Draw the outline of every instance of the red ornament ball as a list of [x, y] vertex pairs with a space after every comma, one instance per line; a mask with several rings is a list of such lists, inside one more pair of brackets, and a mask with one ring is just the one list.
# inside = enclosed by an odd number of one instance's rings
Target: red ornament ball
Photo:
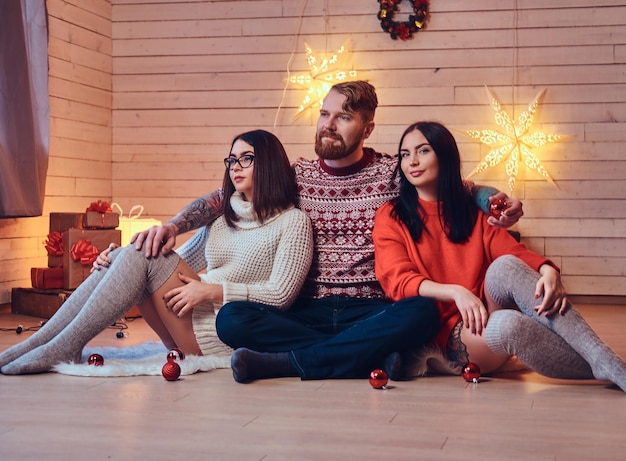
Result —
[[501, 214], [505, 210], [507, 205], [505, 200], [496, 199], [490, 203], [490, 215], [496, 218], [500, 218]]
[[89, 365], [98, 366], [102, 366], [104, 363], [104, 359], [102, 355], [95, 353], [90, 355], [88, 359], [88, 363]]
[[464, 368], [462, 374], [463, 378], [468, 382], [479, 383], [480, 373], [481, 373], [480, 368], [477, 364], [470, 362]]
[[369, 382], [372, 387], [376, 389], [384, 389], [388, 383], [388, 375], [384, 370], [380, 369], [376, 369], [371, 371], [369, 378]]
[[104, 363], [104, 359], [102, 355], [100, 354], [95, 353], [90, 355], [87, 362], [89, 365], [98, 366], [102, 366]]
[[162, 368], [162, 374], [164, 378], [168, 381], [174, 381], [179, 378], [181, 373], [181, 369], [179, 365], [174, 361], [168, 361]]
[[185, 355], [183, 351], [181, 349], [175, 348], [169, 351], [167, 355], [167, 361], [170, 362], [179, 360], [181, 361], [185, 359]]

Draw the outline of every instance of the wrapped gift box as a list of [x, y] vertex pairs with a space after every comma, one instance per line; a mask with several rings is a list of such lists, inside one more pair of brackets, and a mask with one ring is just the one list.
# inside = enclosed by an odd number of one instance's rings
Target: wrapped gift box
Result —
[[121, 231], [114, 229], [68, 229], [63, 234], [63, 241], [64, 249], [63, 260], [64, 282], [63, 288], [68, 289], [75, 289], [89, 276], [92, 264], [98, 254], [112, 243], [121, 244]]
[[[49, 234], [56, 233], [62, 233], [71, 228], [76, 228], [81, 229], [83, 226], [83, 213], [55, 212], [51, 212], [49, 218]], [[58, 255], [52, 255], [48, 254], [48, 267], [53, 268], [62, 266], [63, 262], [63, 257]]]
[[46, 290], [34, 288], [12, 288], [11, 293], [11, 310], [12, 314], [28, 315], [48, 319], [54, 315], [66, 299], [70, 296], [71, 292], [60, 289], [46, 289]]
[[[11, 313], [14, 314], [34, 316], [47, 319], [51, 318], [68, 298], [72, 294], [72, 290], [54, 289], [22, 288], [12, 288], [11, 293]], [[142, 316], [135, 305], [125, 316], [125, 318], [131, 318]]]
[[48, 268], [62, 267], [63, 259], [63, 234], [59, 232], [54, 231], [54, 232], [49, 233], [44, 244], [46, 248], [48, 256]]
[[116, 229], [119, 225], [119, 219], [120, 215], [118, 213], [110, 212], [102, 213], [94, 211], [86, 211], [83, 216], [82, 227], [90, 229]]
[[49, 220], [49, 233], [56, 232], [62, 233], [67, 230], [73, 228], [79, 229], [83, 227], [83, 217], [84, 213], [64, 213], [54, 212], [50, 213]]
[[63, 257], [61, 256], [48, 255], [48, 267], [51, 268], [55, 268], [62, 267], [63, 263]]
[[111, 205], [112, 209], [116, 209], [120, 215], [118, 228], [122, 233], [122, 245], [125, 246], [129, 244], [132, 236], [153, 226], [161, 226], [161, 221], [151, 218], [141, 218], [144, 208], [142, 205], [134, 205], [130, 210], [126, 216], [118, 203], [112, 203]]
[[42, 289], [58, 289], [63, 288], [64, 273], [62, 267], [54, 267], [52, 268], [48, 267], [46, 268], [31, 268], [31, 279], [32, 287]]

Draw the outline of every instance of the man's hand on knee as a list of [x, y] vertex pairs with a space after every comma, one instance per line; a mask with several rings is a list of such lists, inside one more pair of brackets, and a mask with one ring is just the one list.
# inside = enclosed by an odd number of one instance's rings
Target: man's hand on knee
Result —
[[135, 234], [131, 239], [130, 243], [135, 245], [135, 248], [139, 251], [143, 249], [146, 257], [156, 257], [159, 253], [166, 254], [173, 250], [176, 242], [176, 238], [178, 229], [175, 224], [169, 222], [159, 226], [154, 226], [144, 231]]

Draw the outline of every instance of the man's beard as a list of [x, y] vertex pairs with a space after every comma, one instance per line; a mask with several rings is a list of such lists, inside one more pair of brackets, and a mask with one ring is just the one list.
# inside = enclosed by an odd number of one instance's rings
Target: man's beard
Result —
[[[339, 135], [326, 132], [321, 132], [316, 135], [315, 150], [318, 157], [325, 160], [338, 160], [347, 157], [355, 151], [359, 144], [358, 141], [348, 147], [345, 143], [344, 139]], [[326, 143], [322, 141], [322, 137], [330, 138], [339, 142], [339, 144], [333, 143]]]

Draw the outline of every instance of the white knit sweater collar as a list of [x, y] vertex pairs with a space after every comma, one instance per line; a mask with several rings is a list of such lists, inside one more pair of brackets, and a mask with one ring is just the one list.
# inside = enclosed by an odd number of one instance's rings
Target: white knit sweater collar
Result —
[[276, 214], [270, 218], [266, 219], [262, 225], [257, 219], [256, 213], [254, 211], [252, 202], [245, 201], [241, 193], [236, 191], [231, 197], [230, 204], [233, 210], [240, 218], [236, 223], [236, 227], [243, 229], [250, 229], [260, 227], [273, 221], [280, 215], [280, 213]]

